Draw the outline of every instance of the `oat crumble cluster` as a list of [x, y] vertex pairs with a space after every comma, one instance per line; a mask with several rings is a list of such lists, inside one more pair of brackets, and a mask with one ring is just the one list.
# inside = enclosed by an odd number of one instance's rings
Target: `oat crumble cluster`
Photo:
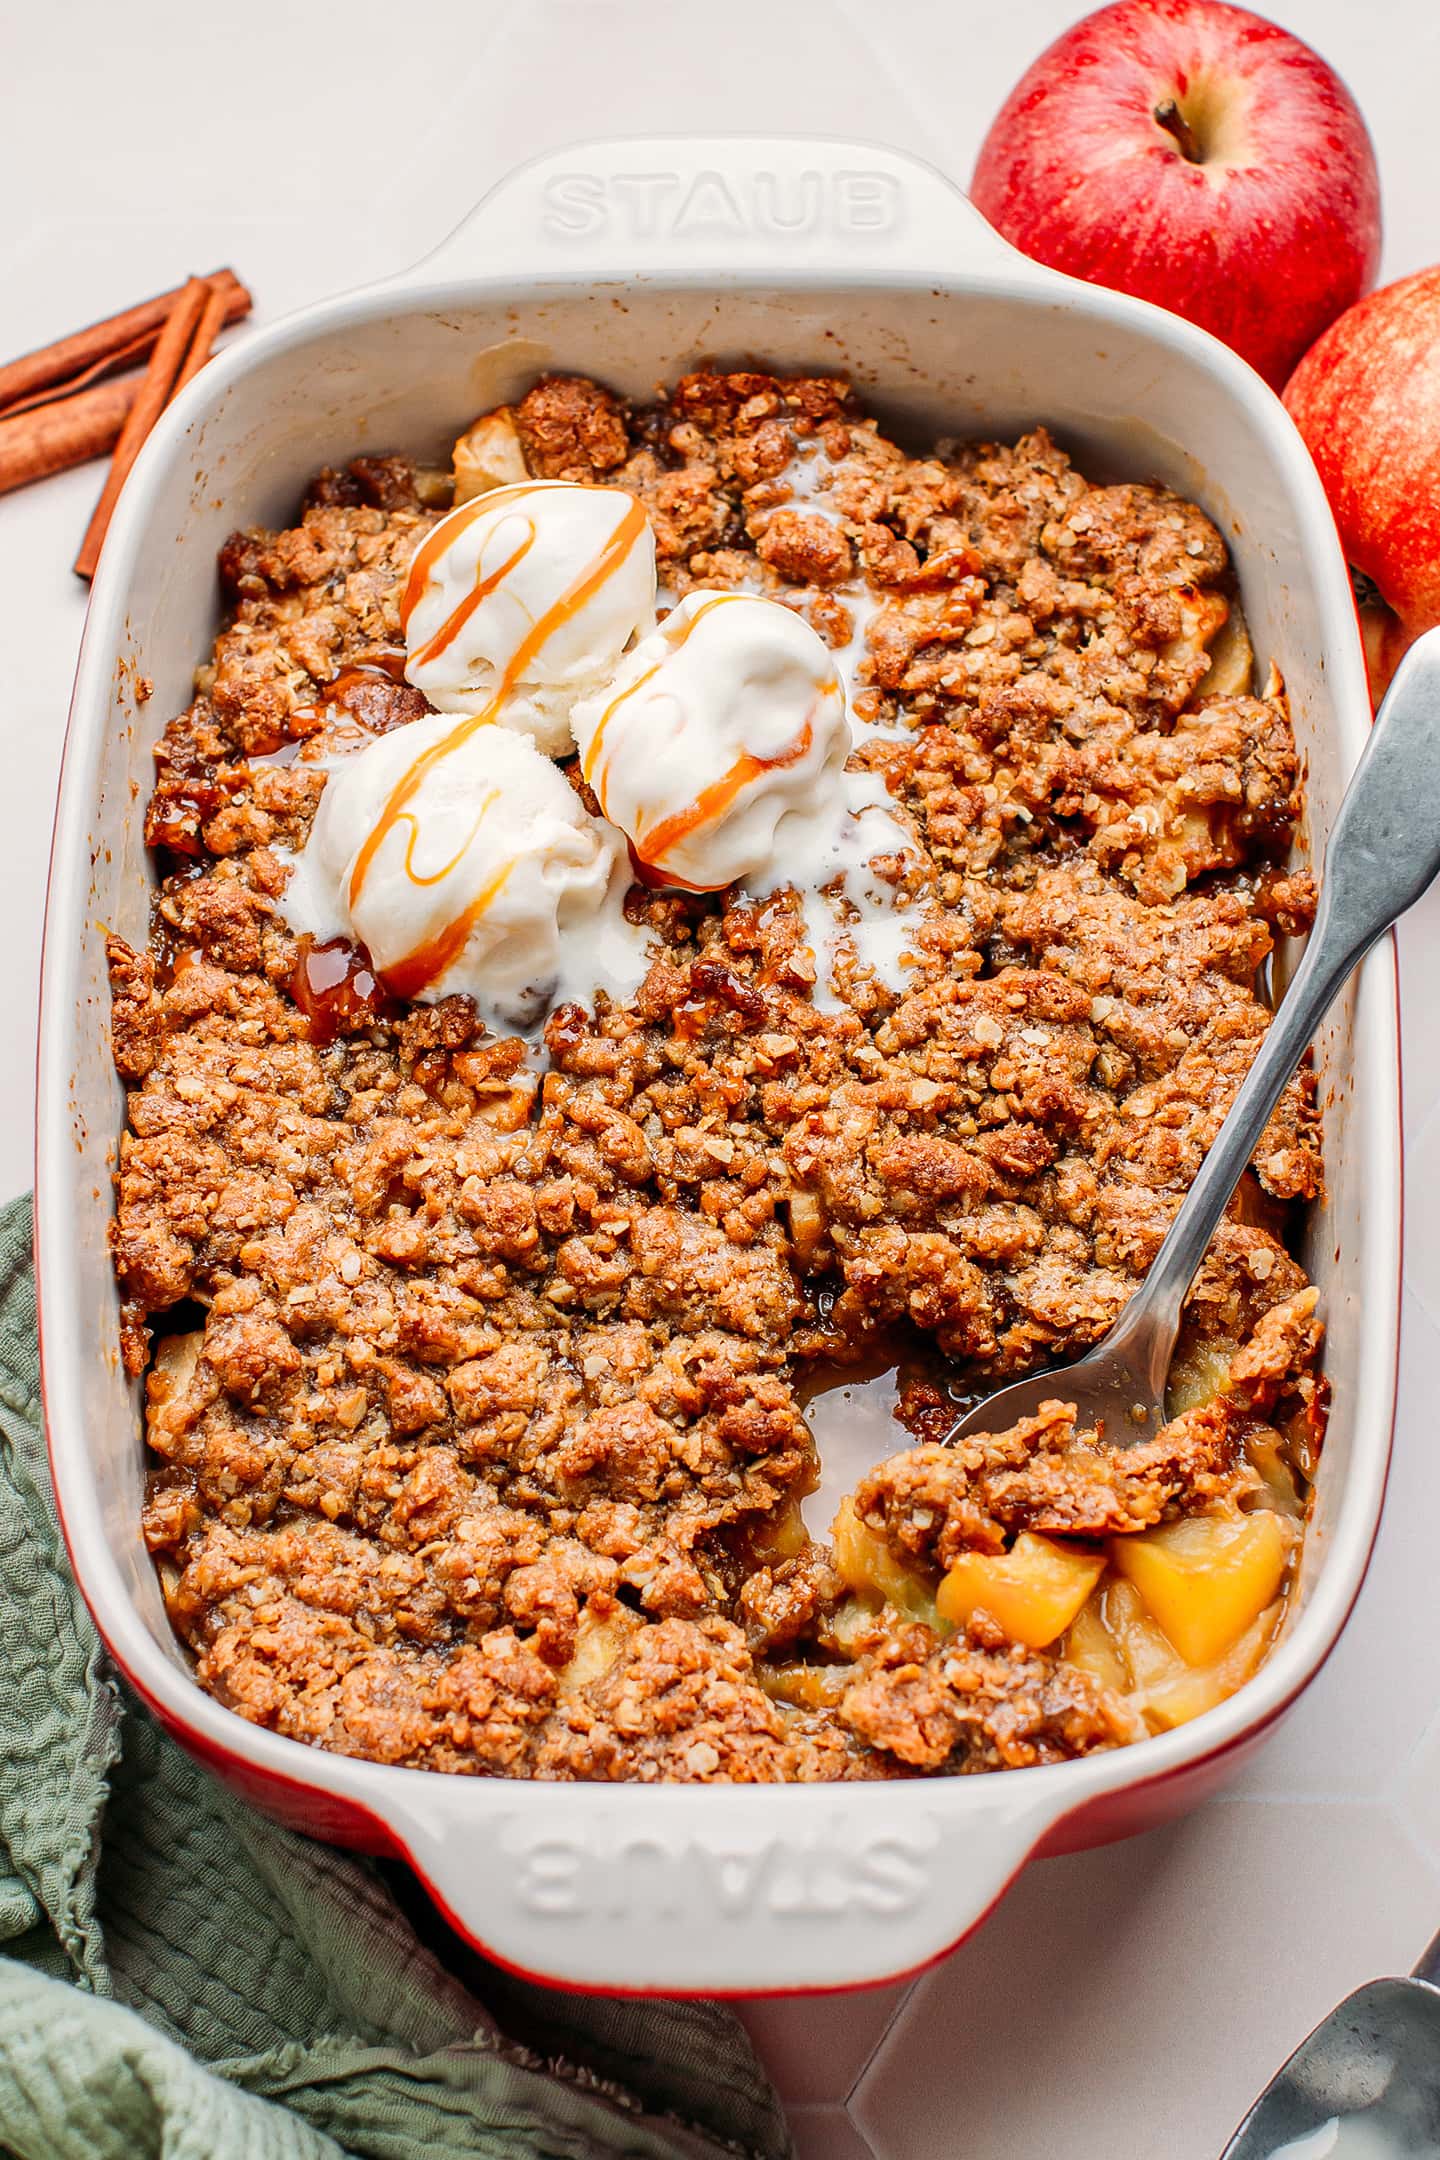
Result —
[[[220, 558], [229, 614], [191, 706], [164, 730], [146, 829], [162, 873], [149, 949], [113, 942], [114, 1053], [129, 1094], [113, 1236], [128, 1370], [147, 1375], [148, 1541], [202, 1685], [240, 1715], [315, 1746], [435, 1770], [564, 1779], [811, 1780], [975, 1771], [1072, 1758], [1194, 1714], [1194, 1687], [1134, 1594], [1125, 1545], [1208, 1521], [1238, 1535], [1263, 1507], [1293, 1545], [1325, 1413], [1314, 1296], [1285, 1239], [1321, 1178], [1312, 1080], [1292, 1081], [1191, 1294], [1173, 1421], [1146, 1447], [1107, 1447], [1060, 1405], [1015, 1430], [949, 1448], [942, 1359], [973, 1389], [1080, 1352], [1107, 1330], [1151, 1260], [1268, 1023], [1255, 983], [1275, 939], [1310, 923], [1312, 883], [1284, 868], [1301, 801], [1283, 691], [1255, 697], [1223, 541], [1200, 510], [1155, 486], [1091, 486], [1045, 434], [913, 458], [883, 436], [840, 380], [694, 374], [643, 411], [578, 378], [542, 380], [504, 419], [525, 473], [627, 488], [647, 505], [667, 597], [738, 585], [783, 599], [840, 648], [862, 627], [855, 762], [880, 773], [920, 844], [890, 870], [918, 925], [901, 992], [840, 951], [837, 1012], [813, 1002], [815, 966], [794, 896], [631, 894], [655, 958], [634, 1000], [552, 1013], [545, 1057], [483, 1034], [467, 999], [399, 1006], [355, 954], [308, 951], [275, 908], [326, 781], [294, 749], [327, 727], [382, 734], [429, 710], [396, 669], [399, 588], [416, 545], [449, 499], [443, 479], [387, 457], [322, 474], [293, 530], [235, 534]], [[827, 1543], [807, 1535], [799, 1505], [818, 1477], [805, 1388], [909, 1357], [899, 1414], [913, 1442], [865, 1478]], [[942, 1587], [1041, 1548], [1103, 1576], [1082, 1613], [1046, 1643]], [[1246, 1635], [1200, 1708], [1253, 1670], [1281, 1617], [1282, 1590]]]

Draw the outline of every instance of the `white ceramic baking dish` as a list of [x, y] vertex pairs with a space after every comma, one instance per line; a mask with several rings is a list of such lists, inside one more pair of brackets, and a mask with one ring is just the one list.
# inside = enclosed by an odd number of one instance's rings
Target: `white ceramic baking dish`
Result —
[[825, 141], [727, 139], [591, 144], [528, 164], [488, 198], [431, 258], [396, 280], [326, 302], [251, 337], [207, 368], [157, 428], [124, 493], [95, 586], [66, 745], [46, 927], [36, 1170], [44, 1386], [55, 1482], [76, 1575], [116, 1661], [181, 1742], [262, 1806], [311, 1833], [408, 1858], [461, 1930], [495, 1956], [539, 1975], [604, 1989], [722, 1992], [830, 1988], [888, 1978], [937, 1956], [975, 1925], [1030, 1856], [1104, 1841], [1171, 1816], [1217, 1785], [1314, 1675], [1337, 1638], [1362, 1580], [1381, 1505], [1394, 1404], [1399, 1250], [1398, 1051], [1392, 950], [1372, 955], [1319, 1042], [1329, 1182], [1306, 1258], [1324, 1293], [1335, 1407], [1292, 1626], [1258, 1676], [1225, 1706], [1162, 1738], [1067, 1765], [986, 1777], [811, 1789], [531, 1785], [445, 1777], [328, 1756], [241, 1721], [199, 1690], [170, 1631], [139, 1532], [143, 1451], [138, 1393], [122, 1379], [106, 1233], [123, 1097], [109, 1057], [104, 932], [144, 942], [152, 875], [140, 832], [155, 736], [183, 704], [216, 625], [215, 550], [234, 525], [288, 519], [311, 472], [363, 449], [442, 454], [461, 425], [549, 368], [584, 371], [637, 396], [705, 357], [848, 372], [888, 425], [916, 441], [1048, 423], [1093, 474], [1162, 478], [1209, 509], [1233, 549], [1259, 654], [1283, 668], [1308, 769], [1312, 838], [1324, 834], [1367, 727], [1368, 705], [1345, 568], [1314, 471], [1278, 400], [1230, 352], [1172, 316], [1046, 272], [1017, 255], [936, 173], [886, 149]]

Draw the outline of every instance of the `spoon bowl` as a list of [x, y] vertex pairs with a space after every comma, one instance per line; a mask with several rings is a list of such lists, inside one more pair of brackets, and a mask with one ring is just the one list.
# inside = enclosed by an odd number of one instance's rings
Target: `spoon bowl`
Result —
[[1376, 1979], [1352, 1993], [1301, 2043], [1251, 2109], [1223, 2151], [1222, 2160], [1345, 2160], [1428, 2160], [1440, 2150], [1440, 1989], [1422, 1978]]
[[1165, 1418], [1164, 1397], [1175, 1333], [1151, 1324], [1143, 1286], [1116, 1324], [1095, 1348], [1069, 1365], [1051, 1368], [1006, 1385], [964, 1412], [946, 1436], [952, 1442], [970, 1433], [1002, 1431], [1039, 1412], [1044, 1405], [1059, 1400], [1074, 1406], [1077, 1430], [1094, 1430], [1104, 1445], [1125, 1448], [1154, 1438]]

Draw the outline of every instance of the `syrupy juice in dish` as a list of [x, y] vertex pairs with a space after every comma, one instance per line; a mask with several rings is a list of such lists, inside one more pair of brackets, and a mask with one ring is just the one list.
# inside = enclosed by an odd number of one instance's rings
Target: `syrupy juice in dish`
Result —
[[1183, 1723], [1243, 1684], [1282, 1627], [1325, 1410], [1318, 1316], [1293, 1235], [1322, 1175], [1312, 1080], [1293, 1079], [1192, 1290], [1165, 1429], [1144, 1448], [1078, 1430], [1064, 1401], [1015, 1430], [946, 1444], [956, 1411], [1003, 1378], [1062, 1362], [1100, 1339], [1147, 1268], [1269, 1020], [1257, 987], [1276, 938], [1305, 930], [1315, 892], [1287, 860], [1303, 802], [1282, 685], [1259, 691], [1222, 539], [1200, 509], [1155, 486], [1091, 486], [1046, 434], [913, 456], [883, 436], [840, 380], [697, 374], [642, 410], [579, 378], [549, 378], [466, 433], [449, 476], [374, 457], [320, 477], [294, 529], [236, 534], [221, 556], [232, 616], [161, 744], [147, 831], [162, 873], [151, 949], [112, 944], [116, 1060], [130, 1092], [114, 1237], [130, 1370], [147, 1374], [147, 1538], [200, 1682], [242, 1717], [339, 1752], [440, 1770], [560, 1779], [806, 1780], [968, 1772], [1063, 1760]]

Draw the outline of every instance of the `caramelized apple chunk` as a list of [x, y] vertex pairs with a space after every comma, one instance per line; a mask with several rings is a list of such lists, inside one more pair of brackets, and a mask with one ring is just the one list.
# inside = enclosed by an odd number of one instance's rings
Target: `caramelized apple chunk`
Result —
[[530, 478], [513, 411], [503, 405], [477, 419], [455, 444], [453, 455], [454, 479], [454, 500], [457, 507], [499, 487], [521, 483]]
[[943, 1578], [934, 1601], [942, 1619], [964, 1625], [978, 1609], [989, 1613], [1012, 1640], [1032, 1649], [1043, 1649], [1063, 1634], [1092, 1593], [1105, 1568], [1105, 1554], [1080, 1545], [1068, 1545], [1036, 1533], [1023, 1532], [1009, 1552], [1001, 1554], [963, 1553]]
[[618, 1606], [599, 1619], [588, 1609], [580, 1615], [573, 1654], [559, 1674], [558, 1693], [562, 1700], [580, 1695], [582, 1691], [603, 1677], [622, 1654], [640, 1624], [636, 1616], [624, 1607]]
[[1237, 696], [1248, 694], [1254, 678], [1254, 653], [1244, 612], [1238, 603], [1232, 603], [1225, 619], [1206, 641], [1210, 666], [1197, 687], [1196, 697]]
[[1280, 1593], [1293, 1541], [1293, 1526], [1268, 1509], [1246, 1514], [1228, 1511], [1183, 1518], [1110, 1543], [1110, 1557], [1117, 1572], [1133, 1584], [1147, 1610], [1180, 1655], [1192, 1666], [1208, 1666], [1230, 1649]]
[[884, 1536], [862, 1523], [849, 1497], [841, 1502], [832, 1529], [833, 1556], [836, 1569], [849, 1589], [889, 1605], [905, 1618], [935, 1627], [937, 1622], [936, 1604], [928, 1583], [917, 1569], [904, 1565], [895, 1555]]
[[1219, 1658], [1204, 1666], [1192, 1665], [1182, 1658], [1147, 1610], [1132, 1581], [1110, 1576], [1077, 1616], [1061, 1647], [1062, 1662], [1113, 1695], [1123, 1698], [1152, 1731], [1169, 1730], [1221, 1704], [1252, 1676], [1275, 1633], [1284, 1604], [1278, 1598], [1265, 1608]]

